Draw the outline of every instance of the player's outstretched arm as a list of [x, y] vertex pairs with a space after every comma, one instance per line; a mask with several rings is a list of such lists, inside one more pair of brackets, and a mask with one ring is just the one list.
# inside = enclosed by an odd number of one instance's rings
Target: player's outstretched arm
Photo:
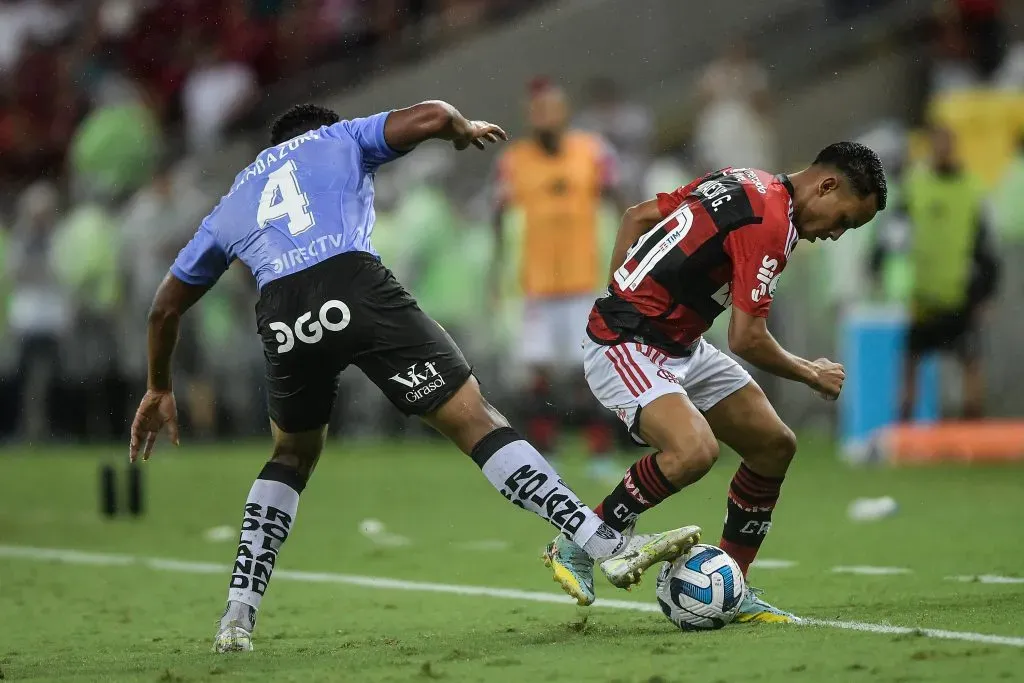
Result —
[[766, 318], [752, 315], [734, 306], [732, 310], [728, 335], [729, 346], [733, 353], [760, 369], [782, 378], [802, 382], [820, 393], [824, 399], [833, 400], [838, 399], [845, 377], [844, 367], [823, 358], [812, 362], [787, 352], [767, 330]]
[[628, 250], [642, 235], [650, 230], [665, 218], [659, 208], [657, 199], [651, 199], [626, 209], [620, 224], [612, 254], [608, 279], [610, 283], [614, 276], [615, 271], [624, 264]]
[[453, 106], [445, 102], [436, 100], [423, 102], [410, 107], [393, 111], [389, 114], [385, 123], [384, 132], [385, 141], [394, 149], [401, 151], [407, 151], [428, 140], [435, 139], [451, 141], [457, 150], [462, 150], [472, 145], [485, 150], [485, 142], [495, 143], [508, 138], [504, 130], [498, 126], [484, 121], [469, 121]]
[[181, 316], [204, 295], [210, 287], [186, 284], [169, 272], [158, 288], [148, 318], [148, 372], [147, 391], [140, 404], [132, 424], [130, 446], [130, 460], [134, 462], [142, 449], [144, 461], [149, 459], [158, 432], [166, 425], [172, 442], [178, 445], [178, 430], [176, 408], [171, 381], [171, 361], [177, 341]]

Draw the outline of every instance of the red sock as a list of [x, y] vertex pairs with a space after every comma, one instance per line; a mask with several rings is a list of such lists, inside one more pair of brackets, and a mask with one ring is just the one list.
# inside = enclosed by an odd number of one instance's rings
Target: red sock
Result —
[[744, 464], [740, 465], [730, 484], [727, 506], [728, 510], [720, 545], [739, 565], [745, 576], [771, 526], [772, 513], [779, 497], [783, 478], [765, 477], [754, 472]]

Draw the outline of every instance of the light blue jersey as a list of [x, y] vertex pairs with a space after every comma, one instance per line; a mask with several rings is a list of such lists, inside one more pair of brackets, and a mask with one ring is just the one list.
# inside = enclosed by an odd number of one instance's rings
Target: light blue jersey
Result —
[[379, 166], [402, 155], [385, 142], [384, 129], [388, 111], [370, 117], [343, 121], [311, 131], [261, 152], [253, 163], [237, 175], [231, 189], [203, 221], [192, 240], [181, 250], [170, 270], [175, 277], [192, 285], [213, 285], [236, 257], [247, 265], [256, 278], [259, 287], [345, 252], [360, 251], [376, 255], [370, 240], [375, 220], [373, 175]]

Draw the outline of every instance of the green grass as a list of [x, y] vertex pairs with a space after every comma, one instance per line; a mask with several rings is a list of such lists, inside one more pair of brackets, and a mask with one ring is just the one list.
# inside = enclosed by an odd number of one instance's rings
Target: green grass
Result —
[[[634, 683], [746, 681], [1011, 681], [1024, 679], [1024, 648], [809, 627], [730, 626], [716, 633], [681, 634], [658, 614], [563, 605], [275, 580], [261, 611], [255, 651], [251, 656], [214, 656], [207, 651], [226, 591], [226, 576], [158, 571], [141, 566], [89, 566], [0, 557], [0, 677], [6, 680], [117, 681], [590, 681]], [[786, 485], [763, 556], [799, 562], [792, 570], [753, 570], [751, 578], [774, 603], [807, 616], [1024, 637], [1024, 586], [950, 582], [945, 576], [982, 573], [1019, 576], [1024, 558], [1021, 505], [1024, 498], [1024, 467], [944, 467], [909, 469], [847, 469], [820, 442], [805, 443]], [[278, 568], [557, 592], [537, 557], [553, 530], [497, 496], [469, 460], [445, 445], [430, 443], [331, 446], [303, 497], [294, 532], [282, 553]], [[203, 532], [218, 525], [237, 526], [245, 493], [265, 457], [268, 445], [170, 448], [163, 444], [146, 467], [149, 513], [140, 520], [103, 521], [97, 513], [97, 462], [126, 454], [81, 450], [5, 452], [0, 461], [0, 543], [219, 563], [228, 566], [235, 541], [207, 542]], [[699, 522], [711, 543], [717, 539], [734, 458], [725, 456], [709, 477], [644, 517], [643, 530]], [[902, 505], [898, 516], [866, 525], [847, 521], [845, 508], [854, 497], [892, 495]], [[379, 547], [359, 533], [360, 521], [377, 518], [413, 542], [405, 548]], [[568, 456], [558, 467], [586, 500], [596, 502], [608, 487], [585, 479], [582, 459]], [[858, 564], [908, 567], [913, 574], [875, 577], [833, 574], [831, 566]], [[652, 601], [653, 580], [629, 594], [601, 584], [598, 596]], [[504, 540], [508, 548], [477, 552], [461, 547], [462, 542]]]

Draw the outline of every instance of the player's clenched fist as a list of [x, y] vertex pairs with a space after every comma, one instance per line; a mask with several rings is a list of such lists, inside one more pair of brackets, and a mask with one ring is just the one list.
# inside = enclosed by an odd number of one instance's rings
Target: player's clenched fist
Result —
[[845, 378], [845, 370], [842, 364], [835, 363], [825, 358], [821, 358], [811, 363], [815, 371], [813, 381], [809, 384], [812, 388], [819, 392], [821, 396], [827, 400], [836, 400], [841, 392]]

